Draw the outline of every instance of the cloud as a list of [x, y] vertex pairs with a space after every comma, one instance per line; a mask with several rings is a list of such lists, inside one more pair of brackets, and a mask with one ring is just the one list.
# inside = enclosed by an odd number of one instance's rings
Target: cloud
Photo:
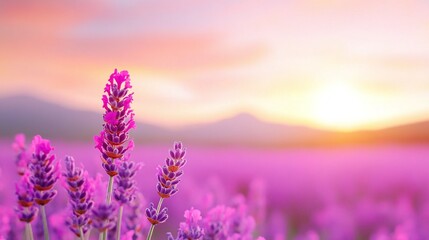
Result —
[[[154, 119], [176, 119], [168, 110], [178, 104], [189, 119], [195, 121], [203, 115], [227, 112], [241, 108], [247, 110], [255, 109], [262, 114], [280, 115], [309, 122], [303, 107], [297, 110], [294, 106], [304, 106], [310, 88], [335, 80], [359, 82], [376, 92], [389, 89], [390, 97], [386, 100], [411, 104], [413, 93], [420, 93], [427, 89], [429, 45], [429, 4], [423, 1], [316, 0], [288, 1], [267, 0], [262, 4], [258, 0], [236, 1], [221, 0], [217, 1], [185, 0], [181, 1], [154, 0], [98, 1], [67, 0], [60, 1], [0, 1], [0, 51], [2, 55], [0, 66], [3, 75], [1, 93], [20, 90], [66, 103], [82, 104], [92, 97], [100, 95], [100, 87], [114, 68], [128, 69], [136, 81], [143, 102], [151, 106], [145, 108]], [[98, 103], [84, 105], [93, 108], [98, 107]]]

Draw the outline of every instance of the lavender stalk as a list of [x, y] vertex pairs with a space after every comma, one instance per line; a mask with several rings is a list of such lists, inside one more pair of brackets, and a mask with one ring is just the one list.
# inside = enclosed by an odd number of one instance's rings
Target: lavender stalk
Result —
[[[132, 87], [130, 83], [130, 78], [127, 71], [123, 71], [119, 72], [115, 69], [114, 73], [111, 74], [104, 90], [105, 94], [102, 96], [103, 106], [105, 113], [103, 117], [104, 122], [103, 129], [98, 136], [95, 136], [96, 147], [101, 153], [102, 166], [109, 176], [109, 181], [106, 198], [106, 204], [110, 205], [113, 191], [114, 178], [118, 173], [118, 167], [120, 163], [128, 158], [126, 155], [127, 151], [132, 149], [134, 145], [133, 141], [129, 139], [129, 130], [135, 127], [134, 114], [131, 108], [132, 97], [133, 93], [128, 92]], [[107, 239], [107, 231], [105, 231], [102, 238]]]
[[[92, 215], [91, 220], [92, 218], [92, 226], [97, 229], [98, 229], [100, 233], [102, 233], [106, 232], [114, 227], [115, 225], [116, 218], [115, 217], [116, 206], [112, 204], [99, 204], [98, 206], [94, 207], [91, 211]], [[105, 235], [100, 234], [101, 239]]]
[[169, 198], [178, 192], [177, 186], [180, 181], [179, 177], [184, 174], [181, 169], [186, 163], [185, 154], [186, 152], [181, 142], [176, 142], [174, 145], [174, 150], [170, 150], [170, 155], [166, 160], [164, 166], [158, 168], [158, 173], [157, 177], [158, 179], [157, 190], [160, 197], [156, 210], [153, 205], [155, 204], [151, 203], [149, 208], [146, 209], [146, 214], [148, 221], [152, 224], [148, 233], [147, 240], [150, 240], [152, 237], [154, 229], [156, 224], [162, 223], [166, 221], [168, 217], [167, 212], [167, 208], [164, 208], [161, 210], [162, 203], [164, 199]]
[[34, 192], [33, 187], [31, 184], [27, 173], [21, 177], [20, 181], [16, 185], [16, 193], [18, 201], [18, 206], [15, 210], [17, 214], [20, 221], [25, 222], [25, 233], [28, 239], [33, 239], [33, 235], [32, 230], [31, 223], [37, 215], [39, 209], [34, 206]]
[[43, 139], [39, 134], [33, 138], [32, 144], [34, 151], [32, 160], [29, 165], [30, 172], [31, 174], [30, 181], [33, 185], [35, 193], [34, 198], [35, 201], [40, 207], [43, 222], [44, 234], [44, 239], [49, 240], [49, 230], [47, 222], [47, 218], [45, 209], [45, 205], [49, 203], [56, 195], [57, 191], [53, 189], [54, 185], [58, 179], [59, 175], [59, 167], [58, 163], [54, 164], [55, 156], [51, 154], [52, 148], [48, 139]]
[[66, 156], [65, 161], [66, 171], [62, 173], [66, 181], [66, 187], [69, 197], [69, 201], [71, 205], [72, 209], [72, 215], [67, 221], [69, 228], [75, 235], [83, 240], [85, 233], [87, 233], [89, 229], [89, 210], [93, 207], [92, 194], [93, 190], [88, 181], [86, 177], [86, 172], [84, 172], [82, 168], [76, 167], [74, 158], [70, 156]]
[[28, 170], [29, 156], [28, 156], [26, 151], [27, 149], [25, 143], [25, 135], [23, 134], [18, 134], [15, 136], [15, 140], [12, 146], [15, 151], [17, 154], [15, 163], [16, 163], [18, 175], [23, 176]]
[[119, 240], [121, 235], [121, 229], [123, 210], [125, 204], [129, 204], [135, 197], [136, 188], [135, 185], [134, 177], [137, 171], [141, 168], [141, 164], [136, 164], [132, 161], [130, 161], [126, 157], [119, 167], [118, 175], [116, 178], [116, 188], [114, 194], [114, 198], [119, 204], [119, 209], [117, 225], [116, 234], [116, 239]]

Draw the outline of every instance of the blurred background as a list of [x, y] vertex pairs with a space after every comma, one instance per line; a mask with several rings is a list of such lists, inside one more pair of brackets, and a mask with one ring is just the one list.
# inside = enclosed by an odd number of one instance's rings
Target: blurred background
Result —
[[[2, 150], [0, 174], [6, 181], [0, 184], [0, 205], [14, 204], [8, 185], [17, 179], [13, 169], [14, 153], [10, 146], [16, 133], [26, 133], [28, 143], [36, 133], [52, 140], [60, 160], [67, 154], [73, 155], [94, 175], [102, 170], [92, 138], [101, 130], [103, 113], [101, 97], [108, 78], [115, 68], [130, 71], [134, 93], [133, 106], [138, 123], [133, 135], [137, 145], [133, 154], [136, 160], [145, 163], [139, 184], [145, 197], [152, 202], [155, 195], [155, 167], [161, 164], [175, 140], [183, 141], [188, 150], [188, 164], [183, 181], [183, 192], [170, 201], [176, 212], [167, 229], [175, 232], [185, 209], [196, 206], [202, 209], [228, 203], [238, 195], [244, 196], [257, 223], [256, 233], [270, 239], [429, 239], [429, 83], [429, 2], [425, 0], [396, 1], [334, 0], [199, 1], [193, 0], [159, 1], [29, 1], [0, 1], [0, 146]], [[174, 201], [182, 202], [179, 207], [174, 206]]]

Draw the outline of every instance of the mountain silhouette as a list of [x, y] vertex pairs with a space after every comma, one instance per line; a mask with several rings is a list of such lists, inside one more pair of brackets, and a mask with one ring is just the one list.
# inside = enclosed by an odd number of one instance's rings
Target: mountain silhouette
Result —
[[[179, 140], [194, 144], [233, 146], [231, 145], [280, 147], [289, 146], [322, 146], [351, 144], [410, 143], [429, 143], [429, 121], [415, 123], [373, 131], [359, 131], [346, 133], [320, 130], [307, 127], [270, 123], [265, 122], [248, 113], [240, 113], [240, 114], [215, 122], [185, 126], [179, 129], [173, 130], [142, 122], [137, 122], [137, 129], [131, 134], [137, 143], [170, 143], [175, 140]], [[92, 141], [93, 136], [99, 133], [103, 123], [101, 113], [72, 109], [32, 97], [26, 96], [14, 96], [0, 99], [0, 138], [10, 138], [21, 132], [29, 136], [40, 134], [47, 138], [66, 140], [87, 141]]]

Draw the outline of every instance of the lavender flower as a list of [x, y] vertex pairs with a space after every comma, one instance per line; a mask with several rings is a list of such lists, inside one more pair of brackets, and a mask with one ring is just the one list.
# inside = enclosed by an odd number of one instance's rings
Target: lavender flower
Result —
[[174, 145], [174, 150], [170, 150], [170, 157], [167, 158], [164, 166], [158, 168], [158, 174], [157, 176], [158, 180], [157, 189], [158, 193], [161, 198], [168, 198], [177, 193], [178, 191], [177, 186], [180, 181], [178, 178], [184, 173], [181, 169], [186, 163], [186, 159], [184, 159], [186, 151], [183, 147], [182, 143], [176, 142]]
[[120, 240], [121, 234], [121, 229], [123, 210], [123, 205], [129, 202], [134, 199], [136, 190], [134, 178], [136, 171], [140, 169], [141, 164], [136, 164], [132, 161], [123, 161], [119, 167], [119, 173], [116, 179], [116, 186], [114, 194], [115, 199], [118, 201], [119, 205], [118, 220], [116, 228], [116, 239]]
[[231, 232], [238, 235], [243, 239], [252, 239], [252, 234], [254, 230], [256, 224], [254, 218], [248, 214], [248, 208], [249, 208], [245, 201], [245, 198], [241, 195], [240, 195], [233, 200], [232, 208], [233, 206], [234, 210], [234, 211], [230, 219], [231, 223], [230, 232]]
[[177, 186], [180, 181], [178, 178], [184, 173], [181, 169], [186, 163], [186, 159], [184, 159], [186, 151], [183, 147], [182, 143], [178, 142], [174, 142], [174, 150], [169, 151], [170, 156], [166, 159], [164, 167], [159, 166], [157, 176], [158, 180], [157, 187], [158, 194], [160, 197], [156, 210], [153, 203], [151, 203], [149, 208], [146, 209], [146, 215], [148, 220], [152, 225], [149, 231], [148, 235], [147, 240], [151, 239], [155, 225], [166, 221], [168, 217], [167, 212], [167, 208], [164, 208], [161, 210], [163, 199], [168, 198], [172, 196], [178, 192]]
[[34, 198], [35, 202], [40, 206], [43, 224], [44, 239], [47, 240], [49, 239], [49, 233], [46, 213], [45, 209], [45, 205], [49, 203], [56, 195], [57, 191], [53, 189], [54, 184], [55, 184], [59, 177], [59, 167], [58, 162], [54, 165], [55, 156], [51, 154], [52, 148], [48, 139], [43, 139], [39, 134], [33, 138], [32, 144], [34, 151], [32, 160], [29, 165], [30, 173], [31, 171], [30, 181], [33, 185], [35, 191]]
[[127, 151], [132, 149], [134, 144], [132, 140], [129, 140], [129, 130], [135, 127], [134, 116], [133, 110], [131, 108], [132, 97], [133, 93], [129, 93], [131, 87], [129, 75], [127, 71], [123, 71], [119, 72], [115, 69], [114, 73], [112, 73], [104, 90], [105, 93], [102, 98], [105, 113], [103, 116], [104, 122], [103, 129], [98, 136], [95, 136], [96, 148], [98, 148], [101, 153], [102, 165], [107, 174], [112, 177], [118, 174], [118, 168], [115, 160], [123, 160]]
[[73, 157], [67, 156], [65, 159], [66, 166], [66, 170], [63, 174], [66, 180], [66, 187], [69, 195], [73, 213], [70, 219], [68, 219], [67, 223], [70, 229], [76, 236], [81, 237], [81, 230], [84, 235], [89, 229], [89, 218], [87, 213], [91, 209], [93, 205], [92, 196], [92, 190], [85, 176], [86, 175], [81, 168], [75, 166], [75, 161]]
[[17, 171], [20, 176], [24, 175], [27, 170], [28, 172], [28, 165], [29, 159], [26, 152], [25, 139], [25, 135], [23, 134], [18, 134], [15, 136], [15, 140], [12, 146], [13, 148], [17, 153], [16, 160], [15, 162], [17, 167]]
[[52, 148], [48, 139], [44, 139], [39, 135], [34, 137], [32, 144], [34, 151], [32, 160], [29, 165], [30, 171], [31, 172], [30, 181], [33, 184], [35, 192], [35, 202], [39, 205], [43, 206], [49, 203], [56, 195], [57, 191], [52, 188], [58, 179], [59, 175], [59, 166], [57, 162], [54, 166], [55, 155], [51, 155]]
[[[132, 149], [134, 145], [133, 141], [129, 139], [129, 132], [131, 128], [135, 128], [134, 114], [131, 108], [132, 97], [133, 93], [128, 92], [132, 88], [128, 72], [124, 71], [119, 72], [115, 69], [114, 73], [112, 73], [104, 90], [105, 94], [102, 95], [103, 106], [105, 113], [103, 116], [104, 122], [103, 129], [98, 136], [95, 136], [96, 147], [101, 153], [102, 166], [106, 172], [110, 177], [107, 192], [106, 203], [110, 205], [112, 196], [113, 184], [113, 179], [119, 172], [118, 168], [121, 167], [122, 175], [128, 178], [130, 170], [133, 166], [123, 163], [129, 159], [129, 154], [125, 155], [127, 151]], [[117, 197], [122, 193], [126, 194], [120, 198], [120, 202], [127, 202], [132, 198], [134, 191], [133, 185], [131, 180], [123, 180], [123, 177], [116, 183], [121, 185], [117, 187]], [[120, 227], [123, 208], [120, 206], [119, 213], [118, 230], [116, 235], [120, 235]], [[101, 239], [107, 239], [107, 232], [103, 232]]]
[[119, 167], [118, 175], [116, 178], [116, 188], [114, 194], [115, 199], [122, 205], [128, 203], [134, 199], [136, 190], [134, 178], [136, 171], [140, 169], [142, 165], [140, 164], [136, 164], [132, 161], [123, 161]]
[[16, 193], [18, 200], [18, 206], [15, 210], [18, 215], [19, 220], [23, 222], [29, 223], [33, 221], [38, 212], [38, 207], [37, 209], [34, 205], [34, 192], [33, 187], [30, 183], [28, 177], [28, 175], [24, 175], [16, 185]]
[[146, 221], [141, 221], [142, 215], [143, 215], [143, 211], [142, 207], [146, 204], [145, 200], [142, 194], [141, 193], [137, 193], [135, 198], [127, 205], [130, 213], [129, 213], [126, 218], [126, 227], [129, 232], [131, 232], [130, 237], [133, 239], [139, 239], [139, 237], [143, 234], [141, 234], [143, 229], [147, 227]]
[[202, 227], [200, 226], [202, 222], [201, 212], [199, 210], [191, 208], [190, 210], [186, 210], [184, 216], [186, 220], [185, 222], [181, 222], [180, 225], [177, 236], [177, 238], [174, 238], [171, 233], [167, 233], [168, 240], [198, 240], [202, 239], [204, 235], [204, 231]]
[[156, 211], [158, 210], [154, 208], [154, 204], [152, 203], [151, 202], [149, 208], [146, 209], [146, 214], [147, 218], [152, 225], [155, 225], [160, 223], [164, 223], [167, 219], [168, 217], [167, 212], [167, 208], [164, 207], [161, 211]]
[[[232, 207], [227, 207], [223, 205], [218, 206], [210, 210], [205, 218], [203, 219], [200, 211], [192, 208], [192, 209], [186, 211], [184, 216], [186, 220], [185, 222], [181, 222], [175, 239], [171, 233], [167, 233], [168, 240], [211, 240], [216, 239], [223, 240], [228, 239], [253, 240], [253, 234], [255, 223], [253, 218], [247, 214], [247, 206], [244, 201], [244, 197], [238, 197], [235, 201]], [[263, 238], [259, 236], [258, 240], [262, 240]]]
[[91, 217], [92, 221], [92, 226], [97, 229], [101, 232], [105, 232], [115, 227], [116, 216], [115, 212], [116, 210], [116, 206], [112, 204], [101, 204], [91, 209], [92, 215]]
[[204, 220], [205, 225], [204, 230], [205, 228], [205, 234], [204, 239], [227, 239], [229, 230], [232, 224], [230, 220], [234, 213], [234, 209], [223, 205], [214, 208], [209, 211], [207, 216]]

